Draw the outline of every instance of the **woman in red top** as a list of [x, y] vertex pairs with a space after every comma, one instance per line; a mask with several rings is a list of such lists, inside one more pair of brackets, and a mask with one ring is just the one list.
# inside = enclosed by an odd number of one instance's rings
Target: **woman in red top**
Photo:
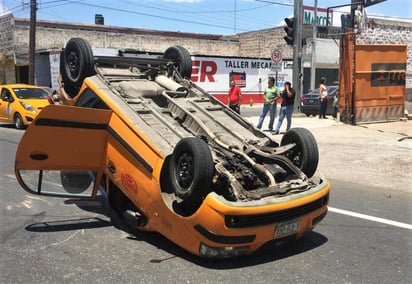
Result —
[[230, 83], [230, 88], [228, 94], [229, 95], [228, 104], [230, 108], [239, 114], [240, 114], [240, 108], [241, 94], [241, 90], [236, 84], [234, 80], [233, 79]]

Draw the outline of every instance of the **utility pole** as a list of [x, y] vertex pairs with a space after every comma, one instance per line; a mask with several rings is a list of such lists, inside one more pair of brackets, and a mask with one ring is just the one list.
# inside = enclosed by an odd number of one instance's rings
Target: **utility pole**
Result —
[[236, 27], [237, 28], [236, 26], [237, 22], [237, 0], [234, 0], [234, 33], [235, 35], [237, 31]]
[[30, 84], [34, 84], [35, 82], [35, 59], [36, 27], [36, 0], [30, 0], [30, 18], [29, 39], [29, 70], [28, 83]]
[[314, 19], [312, 29], [312, 39], [311, 58], [311, 66], [310, 85], [310, 90], [314, 90], [315, 88], [316, 68], [316, 47], [317, 27], [317, 0], [314, 0]]
[[297, 111], [300, 104], [301, 90], [302, 90], [301, 81], [302, 76], [301, 73], [302, 44], [302, 14], [303, 0], [294, 0], [294, 10], [295, 30], [294, 35], [293, 58], [293, 87], [295, 90], [296, 95], [295, 96], [294, 111]]

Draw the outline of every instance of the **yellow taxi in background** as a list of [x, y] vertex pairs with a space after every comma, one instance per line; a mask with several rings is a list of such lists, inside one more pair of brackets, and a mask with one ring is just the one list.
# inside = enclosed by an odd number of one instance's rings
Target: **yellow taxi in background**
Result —
[[37, 115], [45, 106], [49, 105], [48, 94], [43, 88], [34, 85], [22, 84], [11, 84], [7, 85], [0, 85], [0, 122], [14, 122], [16, 129], [23, 129], [31, 123]]

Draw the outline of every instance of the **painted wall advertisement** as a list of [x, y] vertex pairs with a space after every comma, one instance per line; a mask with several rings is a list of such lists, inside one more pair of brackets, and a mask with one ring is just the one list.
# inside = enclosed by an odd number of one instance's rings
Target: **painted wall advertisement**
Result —
[[234, 57], [220, 57], [192, 56], [192, 71], [191, 80], [202, 88], [210, 93], [224, 103], [227, 103], [229, 84], [233, 79], [242, 91], [242, 104], [259, 103], [263, 102], [262, 94], [268, 83], [268, 77], [274, 77], [277, 82], [277, 86], [282, 89], [286, 81], [292, 82], [292, 76], [293, 66], [292, 61], [288, 60], [281, 61], [282, 66], [280, 71], [275, 71], [275, 64], [269, 59], [238, 58]]

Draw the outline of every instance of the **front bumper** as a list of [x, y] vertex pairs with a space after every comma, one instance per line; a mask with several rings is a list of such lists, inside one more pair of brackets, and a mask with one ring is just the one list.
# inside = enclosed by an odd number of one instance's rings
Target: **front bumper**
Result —
[[311, 230], [326, 216], [329, 198], [330, 184], [323, 180], [320, 184], [304, 193], [294, 195], [293, 197], [273, 198], [259, 204], [255, 202], [243, 203], [226, 201], [214, 193], [209, 194], [200, 208], [190, 219], [191, 229], [199, 240], [198, 255], [207, 256], [219, 257], [220, 253], [224, 257], [236, 256], [240, 254], [251, 254], [268, 243], [290, 239], [294, 240], [299, 239], [302, 235]]

